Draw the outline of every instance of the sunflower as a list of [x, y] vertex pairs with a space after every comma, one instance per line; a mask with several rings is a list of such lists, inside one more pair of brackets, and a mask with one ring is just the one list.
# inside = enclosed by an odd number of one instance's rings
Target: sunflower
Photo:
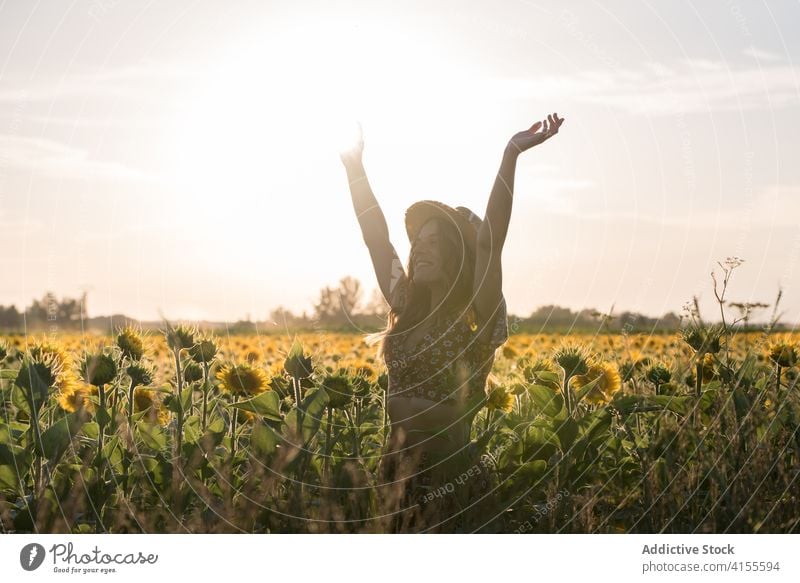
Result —
[[198, 363], [209, 363], [215, 358], [218, 349], [216, 344], [211, 337], [204, 337], [197, 340], [197, 341], [188, 351], [191, 358]]
[[120, 330], [117, 336], [116, 343], [123, 355], [134, 361], [140, 360], [144, 353], [144, 345], [142, 337], [132, 326], [126, 326]]
[[707, 353], [716, 354], [721, 349], [720, 340], [724, 330], [720, 325], [716, 325], [708, 327], [696, 323], [692, 323], [681, 330], [681, 335], [684, 341], [697, 353]]
[[96, 395], [98, 388], [87, 383], [79, 382], [69, 390], [60, 392], [57, 397], [57, 401], [60, 407], [65, 411], [72, 414], [82, 408], [93, 415], [96, 409], [94, 404], [88, 397], [91, 395]]
[[197, 331], [194, 327], [180, 325], [174, 328], [168, 325], [164, 334], [169, 348], [174, 351], [176, 350], [189, 349], [194, 345], [194, 337]]
[[63, 345], [59, 343], [51, 342], [45, 339], [34, 343], [27, 352], [33, 359], [41, 361], [48, 360], [54, 368], [61, 369], [68, 369], [72, 364], [72, 360], [69, 354]]
[[621, 377], [616, 365], [610, 362], [603, 361], [591, 363], [588, 367], [588, 371], [584, 374], [573, 377], [573, 386], [578, 390], [596, 379], [600, 379], [595, 386], [590, 389], [586, 397], [591, 403], [600, 404], [609, 400], [613, 394], [620, 390], [621, 386]]
[[672, 376], [669, 368], [662, 363], [656, 363], [648, 368], [646, 371], [645, 376], [650, 382], [657, 386], [666, 383], [670, 382]]
[[107, 354], [101, 352], [93, 354], [86, 354], [81, 363], [81, 372], [85, 381], [93, 385], [98, 386], [107, 384], [113, 381], [117, 373], [117, 365], [113, 357]]
[[220, 383], [220, 388], [236, 396], [254, 396], [268, 389], [269, 380], [263, 370], [248, 363], [232, 363], [224, 366], [219, 370], [216, 376]]
[[184, 379], [187, 383], [191, 383], [203, 379], [203, 369], [201, 365], [191, 360], [189, 360], [186, 365], [183, 373]]
[[514, 395], [503, 386], [499, 384], [489, 383], [490, 386], [487, 395], [487, 399], [486, 406], [490, 411], [495, 410], [500, 410], [505, 412], [509, 412], [512, 410], [514, 402]]
[[354, 392], [353, 386], [348, 374], [338, 373], [336, 374], [328, 375], [322, 380], [322, 385], [329, 397], [329, 401], [328, 406], [335, 409], [340, 409], [346, 407], [352, 400]]
[[134, 390], [134, 412], [139, 412], [148, 410], [156, 404], [155, 392], [145, 388], [139, 387]]
[[152, 383], [154, 376], [154, 372], [151, 367], [138, 363], [130, 364], [126, 369], [126, 373], [130, 377], [132, 385], [135, 387], [145, 385]]
[[589, 355], [588, 351], [584, 346], [570, 342], [568, 343], [563, 343], [556, 351], [554, 355], [554, 360], [564, 371], [567, 376], [579, 375], [587, 373]]
[[796, 365], [798, 358], [796, 346], [791, 343], [783, 341], [779, 341], [769, 345], [769, 359], [775, 364], [781, 367], [788, 368]]

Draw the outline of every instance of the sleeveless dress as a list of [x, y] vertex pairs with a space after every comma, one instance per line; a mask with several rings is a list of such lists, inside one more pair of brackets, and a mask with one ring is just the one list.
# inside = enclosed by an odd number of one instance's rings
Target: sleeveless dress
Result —
[[[457, 406], [465, 405], [485, 393], [486, 380], [492, 368], [496, 349], [508, 339], [506, 300], [502, 298], [494, 318], [484, 325], [493, 326], [488, 341], [478, 337], [478, 327], [468, 322], [463, 313], [457, 312], [445, 314], [440, 322], [432, 326], [423, 338], [407, 349], [403, 346], [404, 334], [385, 338], [384, 355], [388, 377], [387, 398], [418, 397]], [[493, 473], [469, 441], [469, 426], [458, 428], [467, 441], [455, 444], [455, 452], [441, 457], [425, 450], [404, 460], [416, 464], [416, 470], [407, 482], [402, 507], [418, 513], [415, 528], [432, 528], [452, 532], [464, 532], [467, 528], [467, 516], [476, 514], [476, 501], [489, 495], [493, 487]], [[397, 464], [390, 464], [382, 469], [385, 477], [391, 480]]]

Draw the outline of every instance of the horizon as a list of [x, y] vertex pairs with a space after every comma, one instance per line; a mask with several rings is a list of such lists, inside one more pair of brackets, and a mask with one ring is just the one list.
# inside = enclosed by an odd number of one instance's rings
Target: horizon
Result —
[[800, 205], [800, 168], [795, 164], [800, 114], [799, 38], [789, 30], [800, 14], [798, 4], [764, 6], [728, 4], [582, 6], [556, 2], [492, 5], [411, 2], [397, 7], [355, 2], [340, 6], [247, 3], [222, 9], [212, 3], [31, 5], [18, 0], [0, 5], [0, 134], [0, 242], [6, 250], [0, 304], [24, 306], [50, 289], [59, 297], [76, 297], [88, 289], [92, 311], [156, 321], [160, 310], [182, 320], [235, 321], [282, 306], [296, 314], [310, 310], [318, 290], [350, 274], [363, 283], [365, 301], [377, 286], [353, 210], [337, 149], [358, 119], [364, 128], [364, 165], [404, 266], [410, 250], [403, 225], [403, 211], [416, 200], [432, 198], [483, 214], [507, 138], [554, 111], [567, 120], [558, 137], [522, 155], [517, 164], [514, 205], [503, 257], [503, 288], [510, 314], [528, 314], [545, 305], [606, 311], [613, 305], [654, 318], [676, 312], [697, 294], [703, 315], [717, 310], [709, 273], [728, 256], [742, 257], [727, 294], [731, 301], [772, 303], [781, 287], [785, 322], [800, 322], [797, 215]]

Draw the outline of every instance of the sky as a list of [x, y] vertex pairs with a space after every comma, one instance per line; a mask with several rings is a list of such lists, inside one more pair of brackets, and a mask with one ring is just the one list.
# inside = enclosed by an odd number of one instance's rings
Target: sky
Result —
[[72, 298], [87, 290], [89, 316], [122, 313], [148, 321], [160, 313], [175, 319], [264, 319], [275, 306], [310, 312], [320, 289], [350, 275], [359, 278], [368, 294], [377, 284], [353, 208], [339, 150], [357, 119], [363, 127], [365, 168], [403, 262], [410, 251], [402, 215], [413, 202], [426, 198], [468, 207], [482, 217], [508, 138], [554, 112], [566, 119], [558, 135], [519, 156], [512, 215], [502, 258], [504, 292], [510, 313], [526, 316], [542, 305], [638, 311], [653, 316], [680, 310], [696, 294], [706, 318], [716, 316], [711, 274], [727, 256], [745, 259], [730, 278], [729, 300], [772, 303], [781, 287], [783, 322], [800, 322], [800, 147], [800, 3], [793, 1], [566, 2], [562, 1], [149, 2], [118, 0], [64, 1], [0, 1], [0, 305], [25, 306], [48, 290]]

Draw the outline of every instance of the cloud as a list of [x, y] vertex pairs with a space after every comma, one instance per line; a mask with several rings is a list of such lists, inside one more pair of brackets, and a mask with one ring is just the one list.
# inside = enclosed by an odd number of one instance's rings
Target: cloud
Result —
[[71, 99], [106, 98], [125, 101], [144, 102], [161, 105], [166, 97], [173, 95], [176, 88], [190, 80], [200, 77], [203, 70], [194, 63], [146, 63], [138, 65], [98, 71], [84, 71], [71, 74], [60, 80], [32, 81], [28, 78], [5, 78], [5, 86], [14, 88], [0, 89], [0, 103], [24, 104], [38, 102], [49, 103], [60, 100]]
[[609, 209], [596, 212], [576, 211], [569, 208], [559, 208], [547, 209], [552, 212], [570, 215], [585, 221], [629, 221], [669, 227], [706, 230], [710, 227], [723, 230], [748, 231], [764, 228], [771, 229], [796, 227], [797, 222], [796, 218], [800, 213], [800, 185], [769, 185], [758, 192], [750, 200], [738, 205], [729, 205], [717, 210], [689, 211], [684, 215], [661, 215], [647, 214], [626, 209]]
[[742, 54], [746, 56], [751, 57], [759, 61], [778, 61], [782, 60], [781, 56], [771, 52], [751, 46], [742, 51]]
[[116, 162], [93, 160], [85, 150], [48, 139], [8, 135], [0, 135], [0, 158], [7, 167], [23, 169], [60, 178], [77, 179], [130, 180], [153, 181], [156, 177]]
[[624, 69], [616, 67], [599, 70], [580, 70], [568, 75], [544, 75], [533, 78], [494, 78], [486, 92], [499, 92], [511, 98], [573, 101], [604, 105], [624, 110], [635, 115], [670, 115], [682, 113], [707, 113], [713, 111], [734, 111], [800, 106], [800, 69], [787, 65], [779, 65], [736, 68], [726, 61], [693, 58], [667, 63], [646, 63], [639, 69]]

